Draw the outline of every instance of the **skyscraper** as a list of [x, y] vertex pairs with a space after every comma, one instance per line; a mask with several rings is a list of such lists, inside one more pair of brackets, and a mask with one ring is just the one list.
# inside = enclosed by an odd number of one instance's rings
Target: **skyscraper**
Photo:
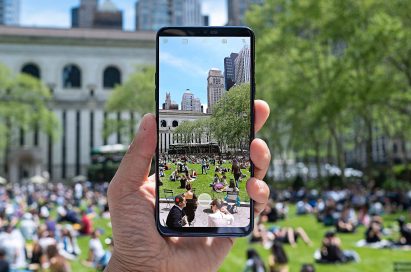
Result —
[[243, 25], [245, 24], [244, 20], [244, 16], [246, 12], [252, 4], [263, 4], [265, 0], [228, 0], [227, 5], [228, 17], [228, 21], [227, 25]]
[[228, 91], [235, 83], [235, 59], [237, 58], [238, 54], [236, 53], [231, 53], [229, 57], [224, 58], [224, 69], [225, 85], [225, 89]]
[[201, 103], [199, 99], [194, 97], [193, 93], [188, 89], [184, 92], [184, 93], [182, 97], [181, 108], [181, 110], [186, 111], [202, 112], [201, 111]]
[[201, 9], [201, 5], [200, 0], [184, 0], [183, 3], [183, 25], [190, 26], [200, 26], [204, 25], [203, 16], [202, 18]]
[[221, 71], [222, 70], [220, 70], [216, 68], [211, 68], [213, 69], [209, 70], [207, 81], [207, 86], [208, 104], [207, 113], [212, 113], [213, 109], [213, 107], [220, 99], [224, 93], [225, 92], [224, 87], [224, 77]]
[[122, 12], [113, 4], [111, 0], [105, 0], [102, 4], [98, 5], [98, 0], [81, 0], [80, 6], [72, 8], [71, 12], [72, 26], [74, 28], [92, 28], [113, 29], [117, 29], [121, 30], [123, 23]]
[[17, 25], [19, 24], [20, 12], [20, 0], [0, 0], [0, 24], [5, 25]]
[[201, 15], [201, 7], [200, 0], [138, 0], [136, 4], [136, 30], [142, 30], [155, 31], [164, 26], [199, 26], [203, 25], [203, 19]]
[[251, 78], [250, 63], [250, 49], [248, 46], [244, 46], [240, 51], [234, 62], [235, 72], [235, 84], [239, 84], [243, 83], [250, 82]]

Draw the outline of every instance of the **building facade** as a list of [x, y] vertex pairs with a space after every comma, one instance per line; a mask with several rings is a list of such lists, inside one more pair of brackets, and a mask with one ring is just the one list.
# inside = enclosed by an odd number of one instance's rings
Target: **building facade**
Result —
[[136, 13], [136, 30], [147, 30], [156, 31], [162, 27], [167, 26], [201, 26], [204, 22], [201, 12], [201, 5], [200, 0], [138, 0], [135, 7]]
[[250, 82], [251, 78], [250, 61], [251, 61], [250, 56], [250, 48], [246, 46], [244, 46], [240, 51], [234, 61], [235, 71], [235, 84], [247, 83]]
[[106, 112], [104, 106], [115, 85], [124, 81], [141, 65], [155, 65], [155, 32], [126, 32], [110, 30], [76, 29], [53, 29], [6, 27], [0, 25], [0, 61], [15, 73], [26, 72], [41, 79], [50, 89], [53, 97], [49, 106], [58, 118], [60, 125], [59, 131], [60, 137], [53, 141], [49, 136], [37, 131], [23, 131], [17, 127], [12, 127], [12, 142], [4, 156], [0, 156], [0, 176], [4, 176], [11, 182], [19, 181], [24, 175], [32, 176], [46, 170], [54, 181], [67, 180], [77, 175], [87, 175], [87, 169], [90, 163], [90, 152], [93, 148], [108, 144], [129, 144], [129, 137], [118, 132], [106, 137], [102, 136], [104, 121], [108, 119], [127, 120], [136, 126], [140, 118], [140, 114], [136, 112]]
[[184, 93], [182, 97], [181, 108], [182, 111], [189, 111], [198, 112], [202, 112], [200, 100], [194, 96], [192, 92], [188, 89], [184, 92]]
[[104, 2], [99, 5], [98, 0], [81, 0], [80, 6], [71, 9], [71, 14], [72, 28], [91, 28], [110, 29], [114, 29], [121, 30], [123, 26], [123, 19], [122, 12], [109, 0], [104, 0]]
[[[182, 122], [187, 121], [194, 121], [203, 118], [210, 117], [210, 115], [205, 113], [189, 111], [175, 110], [159, 110], [159, 124], [160, 122], [159, 131], [159, 153], [166, 153], [168, 150], [171, 144], [182, 142], [180, 135], [174, 133], [174, 131]], [[204, 138], [202, 139], [197, 139], [197, 143], [207, 143], [211, 140]]]
[[20, 0], [0, 0], [0, 25], [17, 25], [19, 24], [20, 14]]
[[207, 79], [207, 92], [208, 102], [207, 113], [211, 114], [213, 110], [213, 106], [218, 102], [224, 93], [225, 92], [224, 85], [224, 77], [221, 71], [222, 70], [216, 69], [218, 68], [213, 68], [209, 71]]
[[263, 4], [265, 0], [228, 0], [227, 3], [228, 21], [227, 25], [245, 25], [245, 14], [252, 4]]
[[235, 83], [235, 59], [237, 58], [238, 54], [236, 53], [231, 53], [229, 57], [224, 58], [224, 69], [225, 85], [225, 89], [228, 91]]

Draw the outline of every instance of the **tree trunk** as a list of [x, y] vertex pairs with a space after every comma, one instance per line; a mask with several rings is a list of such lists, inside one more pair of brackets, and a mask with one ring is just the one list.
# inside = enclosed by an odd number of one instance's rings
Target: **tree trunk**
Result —
[[372, 147], [373, 141], [373, 132], [372, 121], [367, 118], [364, 118], [366, 128], [367, 132], [366, 143], [366, 165], [365, 172], [367, 176], [369, 181], [373, 180], [373, 173], [372, 173], [374, 165], [373, 156], [373, 151]]
[[335, 127], [331, 126], [330, 129], [330, 130], [332, 137], [334, 140], [336, 148], [336, 155], [337, 165], [341, 171], [341, 180], [344, 184], [345, 180], [344, 170], [345, 168], [345, 162], [343, 145], [343, 141], [342, 136], [338, 135], [338, 133]]

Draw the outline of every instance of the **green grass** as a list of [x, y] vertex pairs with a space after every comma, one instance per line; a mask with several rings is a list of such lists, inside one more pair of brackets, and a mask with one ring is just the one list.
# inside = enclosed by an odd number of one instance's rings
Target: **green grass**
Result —
[[[337, 265], [315, 264], [316, 271], [321, 272], [326, 272], [330, 271], [335, 272], [358, 271], [365, 272], [373, 272], [377, 271], [382, 272], [389, 272], [393, 271], [393, 262], [406, 261], [411, 261], [411, 252], [398, 250], [384, 249], [359, 248], [355, 247], [355, 243], [364, 237], [365, 227], [360, 227], [355, 234], [338, 234], [342, 241], [342, 245], [343, 249], [351, 249], [356, 251], [360, 256], [361, 260], [359, 263], [341, 264]], [[300, 238], [298, 241], [298, 246], [292, 249], [289, 245], [285, 245], [285, 249], [288, 255], [290, 271], [299, 271], [303, 263], [314, 263], [313, 258], [314, 252], [320, 247], [321, 239], [326, 231], [334, 228], [325, 227], [321, 224], [317, 223], [313, 215], [299, 216], [295, 216], [295, 207], [291, 207], [288, 220], [281, 221], [276, 225], [283, 226], [296, 227], [300, 226], [304, 228], [315, 245], [311, 247], [304, 244]], [[269, 250], [264, 249], [260, 244], [248, 244], [249, 238], [242, 238], [237, 240], [234, 246], [219, 271], [243, 271], [246, 258], [246, 250], [251, 247], [256, 249], [267, 265], [268, 263]], [[392, 215], [384, 216], [384, 226], [388, 227], [396, 225], [395, 220], [399, 215]], [[398, 239], [397, 232], [392, 238]]]
[[[411, 251], [405, 251], [385, 249], [356, 248], [355, 244], [358, 240], [363, 239], [364, 227], [360, 227], [355, 234], [338, 234], [342, 241], [343, 249], [352, 249], [358, 252], [362, 260], [358, 263], [334, 265], [323, 265], [315, 264], [316, 271], [322, 272], [344, 272], [348, 271], [375, 272], [373, 271], [389, 272], [393, 271], [393, 262], [411, 260]], [[320, 242], [324, 234], [329, 228], [317, 223], [314, 217], [309, 215], [303, 216], [295, 216], [295, 207], [291, 205], [288, 219], [284, 221], [280, 221], [277, 225], [295, 227], [302, 226], [315, 244], [311, 247], [304, 244], [300, 238], [298, 241], [298, 245], [295, 249], [285, 244], [285, 249], [288, 255], [290, 271], [298, 271], [303, 263], [313, 263], [313, 257], [314, 251], [320, 247]], [[255, 248], [260, 254], [263, 260], [267, 263], [269, 251], [265, 249], [259, 244], [248, 244], [249, 237], [237, 239], [234, 246], [219, 271], [225, 272], [238, 271], [243, 271], [246, 260], [246, 250], [250, 247]], [[82, 252], [79, 260], [71, 262], [72, 271], [87, 272], [96, 270], [85, 267], [80, 260], [86, 260], [88, 252], [88, 245], [89, 237], [82, 236], [77, 239]], [[95, 218], [93, 222], [95, 228], [100, 228], [104, 230], [104, 234], [100, 236], [102, 243], [106, 237], [112, 236], [112, 232], [107, 219]], [[400, 215], [384, 215], [384, 226], [389, 227], [396, 225], [394, 220]], [[398, 239], [397, 232], [392, 238]]]
[[[218, 193], [212, 190], [212, 189], [209, 185], [213, 180], [215, 172], [214, 171], [215, 168], [214, 165], [210, 165], [210, 170], [208, 170], [206, 175], [201, 174], [201, 164], [186, 164], [190, 170], [193, 169], [197, 172], [197, 176], [196, 180], [192, 182], [192, 187], [195, 188], [195, 192], [197, 196], [202, 193], [206, 193], [210, 194], [212, 198], [217, 198], [221, 199], [224, 198], [225, 194], [224, 192]], [[174, 194], [175, 195], [180, 194], [185, 192], [186, 190], [180, 187], [180, 181], [173, 182], [169, 180], [170, 175], [176, 168], [176, 164], [169, 164], [171, 169], [165, 171], [165, 177], [161, 178], [163, 184], [160, 188], [160, 198], [164, 198], [164, 189], [172, 189]], [[239, 194], [241, 202], [248, 202], [249, 198], [245, 186], [250, 174], [246, 169], [241, 169], [242, 173], [247, 177], [242, 179], [243, 181], [239, 183]], [[227, 183], [229, 183], [230, 179], [234, 179], [232, 172], [226, 173]], [[231, 164], [223, 164], [223, 167], [231, 170]], [[222, 174], [219, 174], [220, 179]]]

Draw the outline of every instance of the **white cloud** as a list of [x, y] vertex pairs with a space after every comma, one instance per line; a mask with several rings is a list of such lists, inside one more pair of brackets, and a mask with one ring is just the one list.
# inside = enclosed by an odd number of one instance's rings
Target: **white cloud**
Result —
[[189, 61], [175, 56], [166, 52], [160, 52], [160, 60], [165, 63], [171, 65], [177, 69], [178, 69], [186, 73], [193, 73], [191, 74], [202, 76], [207, 75], [208, 71], [208, 70], [194, 63]]

